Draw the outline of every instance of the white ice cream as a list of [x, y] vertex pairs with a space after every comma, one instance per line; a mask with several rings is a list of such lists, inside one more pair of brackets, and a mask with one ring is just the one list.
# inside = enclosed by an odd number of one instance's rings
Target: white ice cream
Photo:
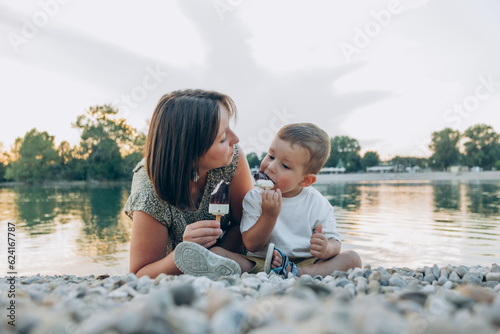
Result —
[[261, 179], [256, 181], [257, 186], [261, 188], [266, 190], [271, 189], [274, 187], [274, 182], [271, 180], [263, 180]]

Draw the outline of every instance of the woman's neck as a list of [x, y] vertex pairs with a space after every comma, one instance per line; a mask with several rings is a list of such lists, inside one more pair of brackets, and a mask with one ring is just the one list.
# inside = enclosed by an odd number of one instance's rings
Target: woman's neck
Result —
[[196, 181], [192, 181], [190, 187], [191, 193], [191, 197], [196, 206], [197, 207], [198, 207], [202, 199], [205, 187], [207, 178], [207, 172], [200, 172], [199, 175], [199, 179]]

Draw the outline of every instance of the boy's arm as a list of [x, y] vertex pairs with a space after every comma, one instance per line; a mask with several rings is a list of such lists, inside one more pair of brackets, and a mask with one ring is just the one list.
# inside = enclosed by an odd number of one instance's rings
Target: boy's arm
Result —
[[281, 191], [279, 190], [267, 190], [262, 193], [262, 213], [253, 226], [246, 231], [242, 233], [242, 239], [245, 246], [250, 252], [255, 252], [263, 248], [267, 243], [276, 223], [281, 207]]
[[276, 218], [268, 217], [261, 215], [258, 219], [256, 223], [247, 231], [242, 233], [242, 239], [245, 246], [250, 252], [254, 252], [258, 251], [264, 247], [267, 243], [269, 239], [271, 233], [275, 225], [277, 220]]
[[310, 252], [312, 256], [322, 260], [327, 260], [339, 254], [341, 250], [341, 236], [336, 230], [336, 222], [334, 213], [334, 209], [326, 199], [322, 196], [321, 200], [317, 200], [316, 203], [318, 205], [317, 210], [319, 218], [318, 220], [319, 224], [316, 229], [311, 238], [311, 248]]

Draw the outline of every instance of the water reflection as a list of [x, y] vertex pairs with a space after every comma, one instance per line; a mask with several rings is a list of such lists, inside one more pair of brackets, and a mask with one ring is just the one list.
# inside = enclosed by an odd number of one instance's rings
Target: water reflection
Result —
[[85, 236], [80, 240], [81, 250], [86, 252], [90, 255], [103, 255], [115, 253], [118, 245], [129, 242], [130, 232], [130, 223], [128, 218], [123, 219], [123, 208], [128, 196], [128, 191], [123, 187], [119, 189], [113, 188], [89, 188], [85, 194], [86, 196], [85, 202], [89, 203], [83, 206], [81, 218], [84, 222], [84, 226], [82, 230]]
[[42, 248], [47, 246], [38, 243], [36, 239], [44, 235], [57, 234], [59, 230], [77, 230], [74, 242], [78, 247], [78, 252], [83, 253], [87, 256], [106, 255], [115, 253], [121, 244], [128, 244], [131, 224], [122, 211], [129, 192], [129, 186], [99, 186], [88, 187], [84, 186], [50, 187], [24, 186], [1, 189], [2, 201], [0, 202], [2, 215], [2, 219], [8, 219], [16, 222], [17, 229], [33, 240], [29, 243], [34, 247]]
[[[472, 182], [430, 181], [412, 182], [397, 180], [371, 182], [340, 182], [313, 185], [334, 205], [339, 230], [344, 240], [343, 249], [354, 249], [360, 253], [364, 262], [374, 265], [415, 267], [436, 264], [490, 265], [500, 259], [500, 182]], [[86, 274], [109, 273], [109, 268], [126, 268], [118, 274], [127, 273], [131, 222], [122, 211], [130, 190], [130, 183], [121, 186], [41, 187], [18, 187], [0, 188], [0, 221], [15, 220], [19, 236], [18, 253], [25, 264], [24, 274], [48, 273], [73, 273]]]
[[325, 184], [321, 184], [315, 185], [315, 188], [323, 194], [329, 201], [331, 205], [335, 207], [339, 207], [348, 210], [355, 211], [359, 208], [361, 201], [361, 195], [360, 184], [355, 183], [337, 182], [339, 183]]
[[445, 181], [441, 182], [432, 182], [434, 205], [436, 211], [449, 210], [459, 210], [461, 202], [460, 189], [460, 183], [455, 181]]
[[448, 181], [412, 181], [390, 180], [386, 181], [342, 183], [327, 185], [315, 185], [330, 201], [336, 208], [336, 215], [339, 231], [344, 238], [343, 248], [358, 250], [365, 263], [399, 266], [416, 266], [431, 265], [435, 263], [445, 265], [449, 263], [475, 265], [473, 264], [489, 265], [500, 258], [500, 227], [498, 214], [500, 203], [500, 181], [489, 182], [485, 181], [472, 182]]
[[468, 209], [470, 212], [488, 216], [491, 215], [496, 215], [499, 213], [500, 203], [500, 186], [498, 183], [488, 182], [469, 182], [466, 187], [466, 193], [469, 200]]
[[54, 189], [27, 187], [18, 187], [13, 189], [15, 194], [14, 202], [17, 204], [17, 215], [15, 215], [15, 219], [19, 224], [20, 228], [25, 231], [30, 235], [49, 234], [55, 232], [55, 226], [54, 219], [56, 215], [56, 211], [58, 204], [56, 200], [55, 201]]

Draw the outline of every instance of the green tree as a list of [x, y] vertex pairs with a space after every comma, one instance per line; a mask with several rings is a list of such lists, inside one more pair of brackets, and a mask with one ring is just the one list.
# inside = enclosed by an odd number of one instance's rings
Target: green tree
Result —
[[460, 139], [460, 132], [456, 130], [449, 128], [445, 128], [444, 130], [432, 132], [432, 136], [431, 143], [428, 147], [434, 152], [429, 159], [432, 167], [442, 170], [452, 165], [459, 164], [461, 155], [458, 147], [458, 143]]
[[60, 163], [65, 164], [73, 158], [72, 151], [73, 151], [69, 142], [65, 141], [62, 141], [59, 145], [57, 149], [57, 151]]
[[496, 161], [498, 161], [500, 157], [500, 145], [499, 141], [500, 135], [496, 133], [491, 126], [484, 124], [478, 124], [467, 128], [463, 134], [465, 154], [465, 161], [468, 166], [479, 166], [485, 169], [490, 169], [495, 166]]
[[7, 163], [6, 165], [3, 161], [1, 162], [0, 163], [0, 182], [2, 182], [6, 181], [5, 175], [7, 167]]
[[121, 178], [122, 166], [122, 158], [119, 147], [116, 142], [108, 138], [100, 140], [97, 144], [92, 147], [92, 151], [86, 161], [87, 163], [87, 177], [91, 179], [110, 180], [115, 180]]
[[146, 138], [145, 134], [140, 133], [135, 136], [132, 142], [130, 149], [127, 153], [123, 158], [122, 169], [122, 175], [128, 178], [132, 178], [133, 174], [132, 173], [133, 169], [137, 164], [139, 162], [143, 159], [144, 155], [144, 150]]
[[0, 182], [6, 181], [5, 176], [5, 174], [7, 167], [8, 164], [7, 155], [4, 151], [4, 147], [3, 143], [0, 142]]
[[54, 142], [54, 136], [50, 136], [47, 132], [39, 132], [34, 128], [25, 134], [24, 138], [17, 138], [13, 148], [13, 155], [19, 159], [12, 161], [7, 168], [5, 174], [5, 178], [17, 181], [27, 181], [31, 182], [42, 181], [52, 178], [55, 164], [57, 163], [58, 157]]
[[364, 155], [361, 160], [361, 164], [363, 169], [366, 170], [367, 167], [370, 167], [379, 165], [380, 159], [378, 153], [373, 151], [366, 151]]
[[357, 171], [361, 169], [361, 158], [359, 154], [360, 149], [360, 145], [356, 139], [345, 136], [337, 136], [331, 140], [331, 149], [330, 156], [328, 160], [325, 165], [325, 167], [336, 167], [338, 164], [340, 159], [342, 160], [347, 172]]
[[81, 135], [80, 150], [73, 156], [80, 159], [85, 159], [84, 168], [88, 179], [117, 179], [122, 176], [123, 168], [123, 161], [121, 151], [128, 152], [133, 144], [136, 131], [126, 123], [125, 119], [117, 117], [118, 110], [109, 105], [91, 107], [83, 114], [78, 116], [76, 122], [72, 125], [81, 130]]
[[58, 161], [56, 169], [58, 178], [65, 180], [85, 180], [87, 174], [86, 165], [86, 161], [82, 158], [75, 152], [80, 152], [80, 148], [76, 146], [75, 147], [71, 147], [70, 143], [66, 141], [62, 141], [59, 145], [57, 149], [58, 155]]
[[95, 148], [101, 140], [108, 139], [115, 141], [120, 148], [126, 149], [133, 141], [134, 135], [136, 131], [132, 127], [127, 124], [125, 119], [117, 117], [118, 109], [114, 108], [110, 105], [98, 106], [90, 107], [84, 114], [77, 116], [77, 121], [72, 125], [81, 130], [81, 141], [80, 145], [84, 153], [90, 154], [93, 148]]
[[261, 161], [258, 156], [255, 152], [252, 152], [248, 154], [247, 153], [246, 157], [250, 167], [251, 168], [257, 167], [257, 169], [260, 165]]

